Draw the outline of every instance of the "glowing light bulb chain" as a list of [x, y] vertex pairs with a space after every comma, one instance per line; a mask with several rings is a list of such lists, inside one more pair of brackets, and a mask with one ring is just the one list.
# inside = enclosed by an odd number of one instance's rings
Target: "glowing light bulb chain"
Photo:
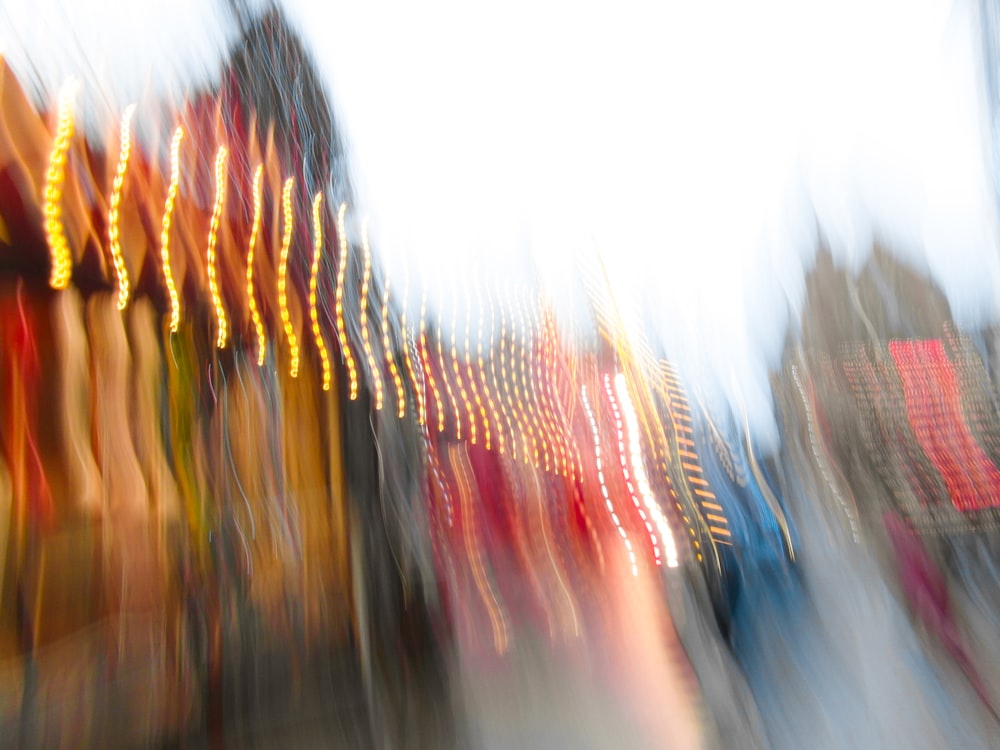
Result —
[[[545, 364], [545, 338], [538, 301], [532, 294], [528, 296], [527, 307], [532, 330], [531, 364], [533, 373], [533, 391], [540, 428], [545, 435], [546, 454], [551, 456], [553, 469], [562, 476], [567, 476], [567, 462], [558, 433], [552, 408], [547, 396], [551, 381], [544, 370]], [[547, 470], [549, 465], [546, 460]]]
[[108, 226], [109, 249], [111, 253], [118, 291], [117, 308], [122, 311], [127, 307], [130, 290], [130, 281], [120, 241], [120, 209], [125, 177], [130, 159], [131, 147], [131, 122], [135, 109], [134, 103], [126, 109], [122, 118], [120, 130], [120, 153], [109, 203]]
[[[539, 438], [542, 437], [538, 428], [536, 416], [532, 408], [532, 393], [529, 389], [527, 370], [528, 325], [521, 306], [522, 298], [520, 294], [514, 294], [517, 305], [517, 317], [520, 337], [519, 348], [520, 359], [519, 363], [520, 379], [520, 387], [518, 391], [518, 406], [527, 427], [532, 446], [533, 461], [536, 468], [540, 466], [539, 459]], [[548, 471], [548, 456], [545, 452], [545, 467]], [[522, 390], [524, 395], [522, 400]]]
[[348, 257], [348, 243], [346, 235], [346, 203], [342, 203], [338, 211], [337, 228], [340, 252], [338, 261], [337, 282], [335, 296], [335, 306], [336, 328], [339, 345], [348, 371], [349, 381], [349, 400], [357, 400], [359, 386], [357, 369], [353, 352], [346, 330], [343, 305]]
[[[511, 455], [514, 460], [519, 460], [518, 445], [524, 434], [517, 420], [511, 388], [511, 375], [508, 367], [507, 346], [507, 315], [500, 289], [497, 288], [496, 295], [500, 318], [500, 332], [497, 346], [500, 362], [500, 377], [497, 381], [498, 387], [498, 395], [505, 420], [510, 442]], [[499, 386], [502, 386], [503, 394], [499, 393]], [[491, 314], [492, 312], [492, 297], [491, 299]]]
[[360, 306], [360, 323], [363, 346], [375, 393], [375, 411], [382, 411], [384, 397], [381, 370], [376, 361], [371, 344], [368, 317], [369, 295], [371, 280], [371, 254], [368, 235], [368, 223], [366, 218], [362, 224], [363, 272]]
[[319, 322], [317, 297], [318, 277], [323, 245], [322, 220], [322, 214], [323, 192], [316, 192], [312, 206], [313, 229], [314, 235], [314, 247], [309, 286], [309, 306], [311, 327], [315, 343], [321, 359], [322, 377], [322, 391], [329, 391], [331, 387], [331, 367], [328, 353]]
[[616, 426], [620, 462], [622, 474], [625, 481], [627, 490], [635, 508], [644, 524], [650, 539], [653, 551], [655, 563], [658, 567], [661, 563], [661, 556], [657, 536], [638, 498], [629, 469], [625, 443], [622, 415], [618, 405], [609, 375], [605, 375], [604, 381], [606, 393], [614, 415]]
[[[430, 386], [438, 419], [438, 431], [443, 432], [445, 428], [444, 409], [442, 397], [434, 376], [428, 353], [429, 348], [426, 336], [426, 289], [422, 293], [420, 312], [419, 331], [419, 346], [421, 362], [421, 369], [424, 374], [426, 381]], [[426, 412], [423, 419], [426, 421]]]
[[[408, 375], [415, 391], [417, 403], [417, 420], [419, 425], [423, 426], [426, 421], [426, 406], [424, 389], [422, 385], [423, 379], [418, 383], [417, 375], [410, 344], [410, 337], [407, 322], [407, 311], [410, 285], [409, 270], [407, 266], [404, 278], [404, 290], [401, 314], [401, 327], [404, 344], [404, 360]], [[422, 347], [424, 343], [424, 316], [425, 298], [422, 297], [418, 331], [415, 338]]]
[[[382, 342], [385, 359], [396, 390], [397, 400], [397, 417], [402, 420], [405, 416], [405, 410], [406, 402], [403, 384], [391, 345], [389, 322], [389, 312], [391, 280], [387, 270], [384, 275], [384, 288], [381, 309], [381, 326]], [[404, 324], [403, 328], [404, 334], [404, 346], [408, 349], [408, 342]]]
[[[533, 391], [539, 422], [546, 436], [546, 457], [551, 452], [556, 471], [563, 476], [567, 475], [566, 460], [556, 426], [551, 405], [547, 398], [548, 387], [552, 384], [543, 371], [545, 348], [546, 341], [538, 307], [534, 300], [529, 300], [527, 307], [532, 328], [532, 353], [531, 362], [533, 374]], [[550, 466], [546, 458], [546, 470]]]
[[[480, 275], [476, 272], [475, 279], [475, 286], [477, 301], [477, 308], [479, 312], [477, 334], [477, 366], [478, 378], [482, 383], [482, 388], [485, 393], [487, 402], [497, 438], [498, 448], [501, 454], [506, 454], [506, 445], [499, 413], [493, 397], [493, 389], [487, 377], [487, 372], [484, 361], [483, 328], [483, 302], [480, 285]], [[492, 339], [493, 309], [491, 299], [490, 310], [490, 321], [491, 325], [490, 334]], [[483, 411], [484, 425], [486, 422], [486, 415]], [[490, 360], [492, 368], [493, 362], [492, 356]], [[491, 436], [487, 434], [488, 442]], [[495, 368], [493, 373], [495, 381]]]
[[258, 355], [257, 360], [258, 366], [264, 366], [267, 350], [267, 343], [266, 332], [260, 312], [255, 298], [254, 275], [254, 258], [261, 225], [263, 165], [258, 165], [255, 171], [253, 183], [253, 219], [247, 257], [246, 285], [250, 311], [257, 338]]
[[629, 458], [636, 486], [647, 510], [655, 523], [663, 547], [668, 567], [678, 567], [678, 553], [672, 531], [666, 518], [653, 495], [642, 457], [638, 419], [624, 373], [618, 373], [615, 379], [615, 389], [625, 417], [625, 426], [629, 450]]
[[[444, 291], [443, 282], [441, 281], [437, 321], [437, 350], [441, 376], [452, 412], [455, 418], [456, 430], [456, 439], [461, 440], [461, 415], [458, 408], [456, 399], [448, 377], [448, 370], [445, 359], [443, 347], [443, 336], [441, 322], [442, 317], [441, 312], [444, 308]], [[444, 431], [445, 423], [445, 417], [443, 411], [439, 411], [439, 431]]]
[[[464, 350], [464, 358], [465, 370], [475, 409], [482, 421], [483, 433], [483, 445], [488, 450], [492, 450], [492, 433], [485, 405], [477, 382], [478, 380], [473, 365], [470, 341], [470, 335], [472, 307], [468, 284], [465, 288], [466, 320]], [[477, 334], [478, 348], [477, 361], [481, 368], [482, 363], [481, 348], [482, 324], [482, 299], [477, 295], [477, 303], [478, 319]], [[478, 279], [478, 274], [474, 274], [474, 278]]]
[[575, 449], [560, 395], [559, 380], [563, 373], [559, 359], [560, 346], [551, 305], [548, 305], [544, 318], [544, 344], [546, 365], [548, 373], [547, 382], [547, 393], [554, 426], [559, 440], [564, 463], [563, 468], [565, 474], [575, 481], [579, 475], [578, 469], [579, 459]]
[[[508, 315], [508, 309], [506, 303], [507, 293], [500, 295], [499, 304], [501, 316], [501, 339], [500, 346], [501, 368], [501, 375], [504, 391], [504, 402], [508, 404], [514, 428], [511, 432], [515, 460], [519, 455], [524, 464], [529, 462], [527, 441], [525, 437], [527, 430], [522, 420], [523, 414], [523, 404], [520, 397], [520, 392], [517, 388], [516, 372], [513, 371], [514, 343], [515, 334], [511, 312], [511, 324], [509, 332], [507, 327]], [[508, 335], [510, 339], [509, 355], [505, 345]], [[517, 446], [520, 442], [520, 452], [518, 453]]]
[[[681, 502], [671, 479], [668, 464], [668, 451], [666, 434], [661, 431], [661, 440], [657, 442], [657, 450], [660, 462], [661, 475], [667, 486], [672, 501], [678, 513], [682, 518], [690, 536], [691, 543], [696, 553], [697, 562], [703, 561], [700, 543], [697, 538], [697, 533], [688, 511]], [[673, 393], [682, 394], [680, 382], [676, 380], [671, 365], [664, 360], [660, 364], [661, 371], [659, 380], [663, 382], [657, 382], [656, 387], [673, 422], [673, 417], [676, 406], [673, 402]], [[678, 445], [676, 449], [676, 457], [683, 467], [685, 460], [697, 460], [697, 454], [682, 448]]]
[[178, 126], [173, 135], [171, 146], [171, 175], [167, 193], [162, 221], [160, 254], [162, 270], [170, 304], [169, 331], [176, 334], [180, 320], [180, 307], [179, 296], [173, 276], [170, 255], [170, 246], [173, 212], [179, 189], [180, 171], [180, 147], [184, 134], [184, 127]]
[[217, 152], [215, 163], [215, 183], [216, 191], [208, 238], [207, 255], [207, 267], [209, 287], [212, 300], [216, 315], [217, 325], [216, 347], [221, 349], [226, 347], [228, 336], [228, 320], [218, 283], [217, 256], [216, 250], [221, 217], [226, 195], [227, 181], [227, 168], [228, 150], [221, 145]]
[[585, 413], [590, 425], [593, 440], [598, 480], [606, 508], [625, 546], [630, 562], [633, 576], [638, 576], [638, 566], [633, 546], [614, 508], [605, 482], [600, 435], [597, 422], [588, 400], [586, 387], [584, 384], [581, 388], [581, 398]]
[[[450, 351], [453, 371], [462, 401], [465, 407], [469, 428], [469, 439], [474, 446], [477, 442], [477, 426], [473, 409], [464, 381], [461, 374], [460, 359], [457, 350], [457, 293], [452, 296], [451, 345]], [[465, 350], [468, 350], [469, 317], [467, 314], [465, 333]]]
[[62, 219], [61, 201], [66, 174], [66, 164], [74, 130], [74, 118], [73, 105], [77, 87], [76, 82], [70, 82], [63, 87], [58, 101], [57, 128], [45, 181], [43, 207], [45, 233], [50, 252], [51, 267], [50, 286], [58, 290], [64, 289], [68, 286], [72, 273], [72, 258]]
[[[559, 379], [553, 379], [551, 396], [555, 403], [569, 462], [570, 476], [575, 481], [583, 481], [583, 461], [571, 427], [573, 423], [572, 409], [573, 405], [572, 394], [576, 394], [576, 381], [574, 376], [566, 377], [566, 351], [559, 337], [554, 317], [550, 313], [548, 317], [549, 329], [548, 336], [549, 348], [552, 353], [550, 358]], [[562, 381], [564, 388], [560, 388], [558, 381]], [[566, 408], [567, 401], [569, 405], [569, 414]]]
[[558, 382], [562, 373], [556, 351], [560, 349], [551, 305], [546, 303], [542, 318], [543, 353], [546, 368], [545, 389], [552, 429], [557, 441], [562, 461], [562, 474], [576, 482], [580, 475], [578, 468], [580, 462], [578, 453], [574, 444], [566, 415], [563, 408], [563, 400]]
[[294, 185], [294, 178], [288, 177], [284, 184], [282, 194], [283, 235], [279, 259], [278, 284], [279, 306], [280, 317], [283, 325], [290, 352], [290, 374], [292, 378], [297, 378], [300, 358], [300, 353], [298, 341], [292, 322], [288, 304], [287, 287], [287, 273], [288, 257], [291, 243], [294, 217], [291, 196]]

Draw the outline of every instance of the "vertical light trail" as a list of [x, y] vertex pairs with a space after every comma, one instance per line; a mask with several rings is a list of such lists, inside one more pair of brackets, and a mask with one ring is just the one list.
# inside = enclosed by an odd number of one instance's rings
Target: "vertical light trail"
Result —
[[256, 244], [258, 240], [261, 226], [263, 166], [261, 163], [255, 170], [253, 185], [253, 206], [254, 212], [247, 258], [246, 285], [250, 311], [257, 338], [258, 355], [257, 360], [258, 367], [263, 366], [266, 356], [267, 345], [266, 332], [260, 312], [256, 302], [253, 273]]
[[171, 146], [171, 175], [164, 207], [161, 229], [161, 246], [160, 250], [163, 275], [170, 303], [170, 312], [169, 329], [171, 333], [176, 333], [178, 329], [180, 320], [180, 307], [179, 296], [173, 276], [170, 255], [170, 246], [173, 212], [179, 188], [180, 172], [180, 147], [184, 134], [183, 126], [177, 126], [173, 136]]
[[[521, 385], [524, 381], [524, 357], [520, 359], [521, 380], [518, 379], [517, 365], [514, 360], [515, 356], [515, 343], [520, 332], [515, 326], [513, 301], [509, 307], [511, 326], [510, 363], [510, 375], [514, 397], [513, 405], [515, 421], [522, 439], [522, 461], [526, 464], [533, 464], [537, 469], [539, 465], [537, 440], [526, 411]], [[523, 356], [523, 344], [520, 350]]]
[[568, 472], [566, 455], [555, 420], [554, 413], [548, 395], [551, 384], [551, 374], [543, 371], [547, 349], [547, 334], [542, 317], [543, 313], [539, 302], [536, 298], [528, 307], [533, 325], [532, 365], [535, 373], [534, 381], [536, 385], [536, 401], [540, 422], [547, 434], [547, 442], [551, 450], [555, 470], [560, 475], [567, 476]]
[[[426, 338], [426, 290], [423, 290], [421, 298], [419, 330], [419, 346], [422, 372], [430, 386], [438, 419], [438, 431], [443, 432], [445, 428], [444, 411], [443, 401], [434, 376], [428, 353], [429, 349]], [[426, 400], [423, 416], [424, 422], [426, 422]]]
[[491, 621], [495, 648], [498, 654], [506, 653], [509, 643], [509, 630], [498, 598], [487, 576], [476, 532], [475, 511], [482, 504], [475, 502], [473, 474], [467, 454], [467, 446], [460, 443], [449, 446], [449, 454], [457, 482], [462, 515], [461, 520], [466, 551], [470, 559], [476, 584]]
[[[697, 448], [693, 440], [690, 412], [682, 385], [669, 362], [664, 362], [661, 368], [663, 383], [662, 392], [666, 401], [675, 442], [678, 461], [682, 468], [693, 498], [701, 506], [703, 519], [714, 545], [730, 543], [731, 532], [727, 528], [728, 522], [707, 481], [702, 477]], [[689, 526], [689, 535], [695, 536], [694, 529]], [[713, 546], [713, 555], [718, 558], [717, 549]], [[694, 547], [700, 550], [699, 544], [695, 542]], [[685, 522], [691, 524], [685, 513]], [[701, 561], [700, 551], [696, 554]]]
[[[849, 488], [842, 482], [834, 478], [836, 467], [831, 465], [829, 448], [825, 445], [819, 422], [816, 399], [808, 369], [805, 370], [806, 385], [803, 383], [796, 363], [791, 363], [791, 374], [802, 402], [805, 414], [811, 451], [824, 482], [832, 491], [849, 523], [853, 540], [858, 543], [860, 534], [857, 507]], [[844, 487], [850, 497], [845, 499], [839, 487]]]
[[[454, 510], [450, 492], [446, 482], [438, 453], [437, 441], [432, 440], [430, 426], [425, 423], [422, 432], [427, 445], [426, 458], [430, 475], [433, 479], [444, 505], [445, 513], [445, 525], [450, 529], [454, 527]], [[442, 550], [450, 581], [456, 579], [456, 573], [454, 563], [446, 544], [435, 543], [435, 536], [431, 535], [432, 543]], [[421, 346], [418, 353], [421, 358], [426, 359], [427, 353], [425, 348]], [[434, 498], [432, 489], [428, 497], [429, 504], [434, 502]]]
[[[478, 318], [476, 348], [476, 360], [478, 377], [470, 376], [476, 400], [484, 423], [486, 447], [489, 451], [492, 446], [492, 432], [496, 431], [499, 453], [505, 453], [505, 448], [502, 428], [497, 410], [493, 400], [491, 389], [486, 377], [483, 352], [483, 302], [480, 285], [480, 275], [476, 272], [474, 281], [476, 294], [476, 308], [478, 312]], [[476, 381], [482, 381], [482, 386], [493, 422], [494, 430], [490, 429], [486, 408], [483, 404]]]
[[539, 459], [539, 445], [541, 441], [545, 472], [549, 471], [549, 456], [537, 417], [537, 410], [533, 409], [534, 389], [534, 383], [529, 387], [528, 365], [529, 351], [528, 347], [532, 343], [529, 320], [524, 310], [523, 293], [515, 295], [518, 307], [518, 319], [522, 326], [521, 331], [520, 364], [519, 362], [521, 384], [524, 394], [524, 404], [528, 405], [524, 415], [532, 442], [534, 463], [536, 468], [540, 466]]
[[425, 336], [422, 336], [419, 351], [423, 373], [426, 377], [431, 389], [438, 417], [438, 433], [444, 432], [445, 428], [445, 424], [444, 407], [440, 391], [433, 374], [432, 365], [429, 359], [428, 349]]
[[[402, 420], [405, 416], [405, 393], [402, 380], [396, 362], [391, 344], [389, 322], [389, 314], [391, 279], [387, 270], [384, 275], [384, 289], [381, 308], [381, 326], [382, 342], [385, 359], [396, 390], [397, 400], [397, 417]], [[405, 328], [405, 317], [404, 318], [404, 345], [408, 345]], [[405, 316], [405, 308], [403, 314]]]
[[74, 113], [73, 109], [77, 86], [76, 82], [70, 82], [63, 87], [58, 102], [56, 135], [53, 144], [45, 179], [43, 208], [45, 233], [50, 253], [51, 266], [50, 285], [53, 289], [61, 290], [68, 286], [72, 273], [72, 258], [62, 219], [61, 199], [66, 175], [66, 164], [74, 130]]
[[467, 402], [467, 407], [471, 406], [475, 407], [470, 414], [470, 421], [474, 421], [477, 412], [483, 423], [483, 443], [487, 451], [491, 449], [492, 443], [490, 431], [483, 404], [478, 392], [472, 365], [471, 348], [471, 324], [472, 312], [471, 297], [469, 293], [469, 283], [464, 284], [465, 292], [466, 315], [463, 354], [466, 378], [473, 403]]
[[315, 343], [321, 359], [322, 377], [322, 391], [329, 391], [331, 387], [331, 367], [328, 353], [319, 322], [317, 294], [318, 284], [318, 277], [323, 247], [322, 214], [323, 194], [320, 190], [314, 197], [312, 208], [314, 246], [309, 285], [309, 306], [311, 327]]
[[[501, 292], [498, 287], [496, 296], [498, 300], [497, 305], [500, 312], [500, 335], [496, 346], [499, 353], [500, 363], [500, 376], [498, 380], [495, 365], [495, 355], [491, 359], [491, 368], [496, 386], [510, 441], [511, 455], [514, 460], [519, 459], [517, 446], [519, 435], [514, 428], [517, 424], [515, 414], [512, 418], [512, 413], [514, 408], [513, 399], [511, 395], [506, 350], [506, 311], [501, 296]], [[491, 329], [494, 322], [493, 309], [493, 297], [491, 294]], [[498, 392], [502, 382], [503, 393]]]
[[614, 509], [604, 478], [599, 429], [587, 397], [586, 387], [584, 384], [581, 388], [581, 397], [585, 412], [590, 425], [594, 446], [596, 465], [601, 492], [608, 512], [619, 534], [622, 539], [631, 563], [633, 577], [638, 575], [638, 569], [636, 557], [631, 543], [620, 519]]
[[[445, 388], [445, 392], [452, 408], [456, 424], [456, 439], [461, 440], [461, 415], [457, 405], [456, 399], [450, 383], [443, 348], [443, 339], [441, 321], [442, 316], [439, 311], [437, 319], [437, 352], [441, 375]], [[439, 279], [440, 290], [438, 310], [443, 312], [444, 306], [444, 285]], [[439, 412], [439, 431], [443, 431], [445, 422], [443, 412]]]
[[279, 312], [290, 350], [290, 376], [297, 379], [300, 359], [299, 343], [294, 329], [288, 304], [287, 287], [287, 273], [288, 257], [292, 238], [294, 217], [291, 197], [294, 186], [294, 177], [288, 177], [283, 184], [282, 199], [283, 235], [279, 259], [278, 285], [279, 307]]
[[217, 329], [216, 346], [220, 349], [225, 348], [228, 337], [228, 321], [218, 282], [217, 261], [216, 252], [218, 233], [221, 217], [226, 195], [227, 181], [227, 168], [228, 152], [225, 146], [220, 146], [217, 152], [215, 163], [215, 197], [209, 230], [207, 252], [207, 267], [209, 287], [217, 321]]
[[565, 580], [559, 563], [553, 550], [551, 524], [546, 508], [545, 497], [540, 485], [539, 477], [537, 473], [531, 476], [536, 502], [532, 503], [538, 514], [538, 522], [547, 557], [548, 556], [551, 569], [568, 606], [569, 616], [571, 623], [571, 628], [574, 636], [579, 636], [580, 632], [579, 620], [576, 610], [576, 604]]
[[632, 474], [635, 478], [638, 491], [648, 512], [653, 519], [663, 545], [667, 566], [673, 568], [678, 567], [678, 553], [672, 531], [653, 495], [644, 466], [639, 438], [640, 434], [638, 420], [624, 374], [619, 372], [615, 378], [615, 387], [625, 420], [626, 431]]
[[[477, 442], [477, 426], [473, 409], [461, 374], [460, 359], [457, 350], [457, 329], [458, 325], [457, 314], [457, 294], [452, 295], [451, 345], [450, 352], [453, 372], [455, 376], [460, 396], [465, 407], [468, 421], [470, 441], [474, 446]], [[465, 348], [468, 349], [468, 324], [469, 318], [467, 314], [465, 334]]]
[[655, 562], [657, 566], [661, 565], [661, 555], [657, 535], [644, 510], [636, 492], [629, 469], [625, 442], [624, 427], [622, 416], [615, 395], [610, 375], [604, 375], [605, 390], [615, 418], [620, 463], [627, 490], [638, 513], [645, 526], [651, 542]]
[[363, 346], [375, 393], [375, 411], [382, 411], [384, 397], [381, 370], [377, 362], [371, 345], [368, 321], [368, 301], [371, 279], [371, 255], [368, 234], [368, 222], [366, 218], [362, 224], [363, 271], [360, 306], [360, 323]]
[[136, 108], [133, 104], [127, 107], [122, 117], [120, 129], [120, 153], [109, 201], [108, 226], [109, 247], [115, 272], [118, 295], [117, 306], [120, 311], [124, 311], [128, 303], [130, 291], [130, 281], [120, 241], [120, 208], [125, 178], [131, 153], [131, 121]]
[[[544, 318], [544, 346], [546, 366], [549, 374], [546, 379], [547, 391], [554, 427], [562, 449], [565, 475], [575, 481], [583, 475], [580, 466], [580, 456], [573, 439], [569, 421], [563, 407], [564, 402], [557, 381], [557, 375], [562, 375], [564, 371], [560, 366], [561, 362], [557, 357], [557, 353], [562, 351], [551, 307], [546, 310]], [[570, 393], [576, 393], [574, 388]]]
[[[404, 362], [416, 396], [417, 406], [417, 423], [422, 426], [426, 423], [426, 407], [424, 387], [418, 381], [410, 345], [410, 337], [407, 322], [407, 311], [410, 285], [409, 268], [407, 267], [404, 276], [404, 293], [401, 308], [401, 328], [404, 346]], [[419, 320], [416, 339], [422, 346], [424, 339], [424, 324], [425, 296], [422, 296]]]
[[349, 400], [356, 400], [358, 396], [358, 375], [354, 355], [348, 337], [345, 324], [343, 305], [348, 257], [348, 243], [346, 235], [346, 203], [341, 203], [338, 213], [337, 227], [340, 252], [338, 261], [337, 282], [335, 296], [336, 329], [339, 344], [348, 370], [349, 382]]

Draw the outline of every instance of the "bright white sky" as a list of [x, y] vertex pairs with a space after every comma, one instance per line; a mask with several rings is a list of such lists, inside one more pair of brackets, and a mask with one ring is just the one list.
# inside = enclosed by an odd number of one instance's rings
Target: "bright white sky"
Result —
[[330, 78], [347, 129], [364, 202], [373, 219], [378, 246], [396, 268], [407, 255], [445, 279], [465, 274], [470, 256], [492, 269], [526, 268], [530, 256], [556, 296], [561, 281], [574, 275], [575, 258], [601, 248], [621, 307], [644, 320], [649, 334], [688, 370], [729, 390], [749, 409], [764, 443], [774, 438], [766, 374], [783, 344], [788, 311], [801, 305], [803, 272], [816, 247], [816, 220], [843, 263], [862, 263], [876, 234], [930, 270], [947, 291], [960, 321], [977, 322], [995, 314], [998, 273], [995, 224], [985, 167], [978, 62], [980, 42], [971, 2], [955, 6], [946, 0], [801, 0], [577, 3], [512, 0], [487, 13], [456, 1], [350, 3], [330, 10], [307, 0], [288, 0]]
[[[577, 308], [576, 259], [601, 251], [625, 315], [645, 322], [648, 335], [700, 382], [729, 390], [749, 411], [764, 446], [775, 438], [766, 374], [780, 352], [788, 317], [801, 303], [803, 276], [817, 243], [815, 216], [842, 262], [862, 263], [876, 234], [931, 272], [948, 293], [960, 324], [994, 318], [1000, 271], [996, 249], [996, 224], [986, 167], [975, 3], [940, 0], [794, 0], [578, 3], [512, 0], [492, 9], [454, 0], [329, 2], [285, 0], [285, 5], [330, 83], [339, 120], [345, 127], [359, 196], [358, 212], [371, 215], [373, 244], [397, 279], [407, 267], [412, 280], [427, 279], [432, 310], [442, 287], [475, 274], [527, 281], [536, 270], [570, 317]], [[119, 111], [140, 92], [176, 90], [213, 74], [232, 33], [208, 2], [120, 4], [114, 0], [6, 0], [0, 12], [0, 47], [15, 66], [30, 57], [54, 89], [83, 62], [94, 67], [76, 75], [114, 83], [107, 110]]]

